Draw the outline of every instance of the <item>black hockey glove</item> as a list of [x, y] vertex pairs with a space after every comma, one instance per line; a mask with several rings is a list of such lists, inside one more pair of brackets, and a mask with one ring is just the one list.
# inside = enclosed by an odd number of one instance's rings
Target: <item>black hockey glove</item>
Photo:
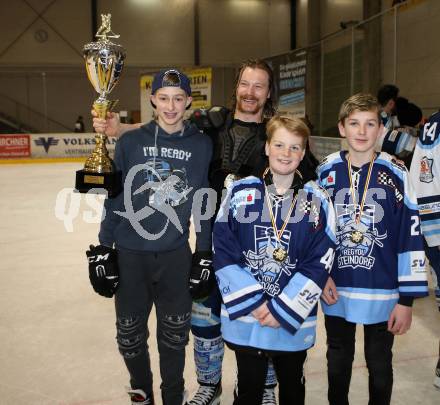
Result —
[[93, 288], [100, 295], [110, 298], [113, 296], [117, 288], [119, 280], [119, 273], [116, 250], [102, 245], [94, 246], [90, 244], [90, 249], [86, 253], [89, 264], [89, 278]]
[[215, 276], [212, 264], [212, 253], [209, 251], [200, 251], [194, 253], [192, 259], [192, 268], [190, 274], [189, 287], [192, 298], [196, 300], [208, 297], [215, 285]]

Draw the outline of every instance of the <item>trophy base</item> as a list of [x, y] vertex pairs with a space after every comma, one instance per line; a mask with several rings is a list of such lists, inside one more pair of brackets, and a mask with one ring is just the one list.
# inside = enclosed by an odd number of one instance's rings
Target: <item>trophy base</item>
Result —
[[76, 173], [76, 178], [75, 187], [78, 192], [82, 193], [86, 193], [93, 189], [102, 189], [108, 191], [108, 198], [114, 198], [121, 192], [122, 188], [122, 174], [120, 171], [107, 173], [98, 173], [90, 172], [83, 170], [77, 170]]

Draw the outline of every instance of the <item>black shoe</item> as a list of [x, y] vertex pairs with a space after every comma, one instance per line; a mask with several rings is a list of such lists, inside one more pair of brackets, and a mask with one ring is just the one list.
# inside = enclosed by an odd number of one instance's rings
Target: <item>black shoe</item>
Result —
[[127, 392], [130, 397], [132, 405], [154, 405], [154, 399], [153, 394], [151, 394], [147, 395], [143, 390], [139, 389], [133, 389], [129, 388], [128, 387]]
[[200, 385], [197, 391], [192, 400], [186, 403], [186, 405], [220, 405], [220, 397], [222, 392], [221, 381], [216, 385]]

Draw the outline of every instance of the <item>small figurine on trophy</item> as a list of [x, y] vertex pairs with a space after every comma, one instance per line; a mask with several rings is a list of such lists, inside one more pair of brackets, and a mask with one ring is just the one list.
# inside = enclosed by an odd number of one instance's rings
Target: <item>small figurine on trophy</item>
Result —
[[[111, 14], [101, 15], [102, 23], [96, 34], [99, 40], [85, 45], [83, 50], [88, 78], [100, 96], [93, 104], [93, 108], [100, 118], [106, 118], [107, 114], [116, 104], [118, 100], [108, 100], [107, 96], [115, 86], [122, 72], [125, 56], [125, 50], [119, 45], [112, 42], [107, 38], [119, 38], [111, 30]], [[86, 193], [92, 189], [106, 189], [109, 197], [115, 197], [122, 189], [121, 172], [115, 171], [113, 163], [109, 156], [106, 146], [107, 136], [103, 133], [96, 133], [95, 138], [96, 146], [91, 156], [87, 158], [84, 168], [76, 172], [76, 183], [75, 188], [82, 193]]]

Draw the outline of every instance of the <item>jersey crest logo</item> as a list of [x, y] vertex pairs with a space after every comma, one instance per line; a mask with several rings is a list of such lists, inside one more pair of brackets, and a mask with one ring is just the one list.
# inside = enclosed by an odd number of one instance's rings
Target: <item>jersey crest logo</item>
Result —
[[434, 175], [432, 170], [433, 166], [433, 159], [430, 159], [425, 156], [421, 159], [420, 164], [420, 181], [425, 183], [429, 183], [433, 182]]
[[[374, 247], [376, 245], [382, 248], [384, 244], [380, 241], [387, 237], [387, 233], [379, 235], [378, 230], [375, 226], [375, 205], [365, 205], [359, 223], [356, 223], [355, 219], [358, 214], [359, 207], [352, 204], [335, 204], [337, 216], [337, 226], [336, 235], [339, 242], [337, 249], [339, 251], [338, 258], [338, 268], [362, 268], [371, 270], [374, 265], [375, 259], [371, 254]], [[352, 237], [353, 231], [359, 231], [362, 235], [360, 242], [354, 242]]]
[[[249, 267], [252, 274], [259, 282], [263, 287], [265, 292], [272, 297], [279, 295], [281, 289], [280, 280], [283, 275], [290, 276], [296, 267], [296, 263], [290, 263], [289, 255], [284, 262], [276, 261], [273, 257], [273, 253], [277, 246], [277, 242], [274, 230], [270, 227], [254, 225], [254, 233], [255, 251], [250, 250], [243, 252], [246, 258], [246, 265]], [[281, 247], [288, 252], [291, 238], [291, 232], [285, 229], [280, 238]]]

